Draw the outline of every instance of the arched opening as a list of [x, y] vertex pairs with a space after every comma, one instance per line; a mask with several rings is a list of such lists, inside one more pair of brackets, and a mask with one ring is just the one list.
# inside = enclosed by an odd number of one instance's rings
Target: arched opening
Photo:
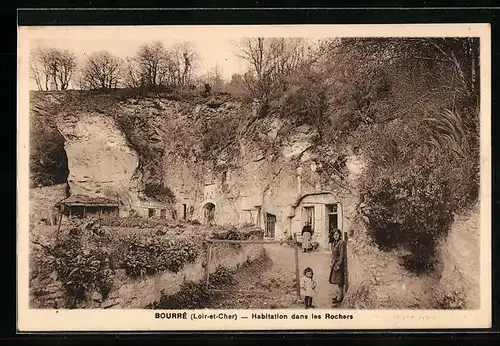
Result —
[[204, 223], [212, 225], [215, 224], [215, 204], [209, 202], [205, 204], [203, 208], [204, 210]]

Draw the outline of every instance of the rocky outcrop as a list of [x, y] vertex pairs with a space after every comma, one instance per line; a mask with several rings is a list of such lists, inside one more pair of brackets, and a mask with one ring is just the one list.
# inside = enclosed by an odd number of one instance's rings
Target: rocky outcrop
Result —
[[452, 225], [449, 235], [441, 244], [439, 249], [441, 276], [439, 282], [436, 286], [434, 292], [434, 297], [439, 307], [449, 309], [476, 309], [480, 307], [480, 284], [479, 280], [480, 276], [480, 213], [479, 208], [477, 205], [473, 210], [465, 215], [458, 215]]
[[94, 113], [83, 113], [73, 121], [61, 121], [58, 127], [65, 139], [65, 148], [68, 158], [68, 165], [70, 173], [68, 178], [71, 194], [79, 194], [91, 196], [100, 195], [115, 199], [119, 197], [125, 207], [134, 205], [138, 200], [137, 184], [134, 180], [139, 161], [137, 153], [129, 147], [123, 133], [117, 128], [114, 119]]

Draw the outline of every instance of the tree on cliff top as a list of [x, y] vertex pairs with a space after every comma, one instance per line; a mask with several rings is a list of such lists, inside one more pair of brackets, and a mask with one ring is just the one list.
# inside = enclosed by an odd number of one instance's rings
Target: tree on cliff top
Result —
[[262, 104], [266, 104], [273, 99], [279, 96], [287, 88], [287, 78], [303, 63], [306, 52], [306, 44], [303, 39], [295, 38], [259, 38], [246, 38], [236, 43], [238, 50], [237, 56], [248, 63], [249, 69], [243, 76], [246, 88], [252, 98], [258, 99]]
[[71, 80], [76, 69], [76, 57], [74, 53], [69, 50], [63, 50], [54, 48], [38, 47], [30, 52], [30, 76], [36, 83], [38, 89], [42, 91], [55, 90], [64, 90], [68, 89]]
[[134, 57], [128, 61], [126, 72], [125, 71], [127, 84], [134, 87], [143, 86], [151, 90], [167, 86], [172, 87], [184, 87], [190, 84], [199, 58], [198, 54], [190, 44], [185, 42], [176, 45], [168, 50], [160, 40], [141, 46]]
[[84, 90], [108, 89], [117, 88], [121, 83], [121, 76], [122, 72], [121, 70], [123, 63], [120, 58], [106, 51], [98, 51], [100, 52], [95, 52], [87, 56], [81, 71], [80, 88]]

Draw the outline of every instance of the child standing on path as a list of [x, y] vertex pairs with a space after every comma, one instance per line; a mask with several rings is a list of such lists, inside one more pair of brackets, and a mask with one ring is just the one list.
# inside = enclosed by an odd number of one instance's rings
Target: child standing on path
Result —
[[305, 307], [307, 309], [311, 307], [315, 307], [312, 304], [313, 297], [314, 297], [317, 284], [314, 278], [314, 274], [312, 268], [308, 267], [303, 271], [304, 275], [301, 281], [301, 289], [304, 295]]

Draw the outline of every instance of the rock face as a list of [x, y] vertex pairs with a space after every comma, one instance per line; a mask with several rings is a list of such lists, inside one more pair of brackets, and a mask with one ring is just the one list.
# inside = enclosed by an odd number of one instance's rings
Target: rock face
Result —
[[435, 298], [441, 308], [456, 309], [460, 308], [471, 309], [476, 309], [480, 307], [480, 284], [479, 280], [480, 276], [480, 227], [480, 212], [478, 206], [466, 215], [459, 215], [454, 222], [448, 237], [442, 243], [439, 250], [441, 262], [441, 278], [434, 292]]
[[[327, 235], [330, 219], [326, 210], [329, 205], [338, 205], [335, 226], [349, 233], [350, 229], [349, 223], [355, 211], [355, 206], [358, 197], [356, 189], [350, 190], [326, 179], [324, 174], [318, 167], [318, 155], [307, 150], [313, 145], [314, 132], [305, 134], [300, 128], [295, 132], [288, 133], [284, 139], [277, 139], [275, 144], [264, 146], [259, 138], [240, 137], [238, 148], [238, 154], [233, 156], [222, 166], [206, 161], [195, 160], [178, 155], [175, 151], [166, 151], [164, 159], [164, 182], [177, 197], [179, 205], [179, 215], [185, 215], [183, 210], [193, 210], [185, 217], [196, 219], [203, 223], [207, 223], [208, 205], [215, 206], [214, 221], [218, 224], [236, 224], [251, 223], [268, 229], [268, 237], [280, 239], [289, 237], [294, 233], [299, 233], [307, 217], [311, 218], [315, 224], [315, 236], [322, 247], [327, 248]], [[352, 158], [353, 175], [359, 174], [360, 158]], [[306, 207], [314, 208], [308, 216], [303, 213]], [[269, 134], [276, 128], [277, 121], [273, 121]]]
[[125, 208], [138, 202], [136, 183], [134, 177], [139, 162], [137, 153], [129, 147], [123, 134], [117, 127], [113, 119], [96, 113], [79, 114], [79, 120], [75, 122], [64, 121], [59, 124], [59, 129], [65, 139], [65, 148], [68, 158], [69, 175], [68, 180], [71, 194], [96, 195], [101, 195], [115, 199], [119, 197]]
[[57, 224], [58, 220], [57, 221], [58, 212], [53, 206], [58, 202], [67, 197], [66, 194], [67, 185], [65, 183], [56, 185], [31, 188], [30, 191], [29, 207], [30, 223], [36, 223], [43, 222], [46, 224]]

